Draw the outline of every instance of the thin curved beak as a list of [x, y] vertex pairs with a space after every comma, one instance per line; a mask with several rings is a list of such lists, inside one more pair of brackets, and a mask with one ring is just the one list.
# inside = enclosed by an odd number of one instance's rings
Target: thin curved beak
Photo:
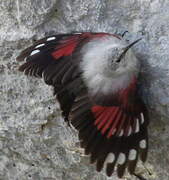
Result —
[[122, 58], [131, 47], [141, 40], [141, 39], [142, 38], [138, 39], [127, 46], [122, 53], [118, 59], [117, 63], [118, 61], [119, 63]]
[[128, 45], [125, 49], [123, 53], [125, 54], [131, 47], [141, 40], [141, 38], [137, 40]]

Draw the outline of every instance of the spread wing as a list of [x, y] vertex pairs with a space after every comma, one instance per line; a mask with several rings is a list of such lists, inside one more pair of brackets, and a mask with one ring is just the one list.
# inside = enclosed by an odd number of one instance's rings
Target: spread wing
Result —
[[[23, 51], [17, 59], [19, 61], [27, 61], [19, 67], [19, 70], [24, 72], [27, 75], [38, 77], [43, 77], [46, 84], [54, 86], [54, 95], [56, 95], [62, 109], [64, 118], [68, 122], [70, 121], [73, 126], [79, 131], [79, 137], [81, 141], [81, 147], [85, 148], [85, 153], [90, 155], [92, 163], [96, 162], [97, 170], [100, 171], [105, 165], [107, 174], [109, 177], [113, 173], [115, 164], [117, 167], [118, 176], [122, 177], [127, 166], [130, 173], [133, 174], [139, 155], [142, 161], [146, 161], [148, 145], [147, 132], [148, 119], [146, 109], [140, 98], [134, 98], [137, 97], [136, 86], [137, 82], [134, 80], [130, 87], [125, 91], [120, 91], [117, 95], [118, 98], [111, 105], [107, 106], [103, 104], [101, 106], [94, 102], [97, 102], [89, 94], [81, 76], [82, 72], [79, 66], [81, 59], [81, 54], [79, 54], [81, 47], [87, 42], [94, 38], [98, 38], [110, 34], [102, 33], [77, 33], [75, 34], [61, 34], [44, 38], [38, 41], [32, 46]], [[118, 39], [119, 37], [115, 35], [111, 35]], [[125, 98], [125, 101], [120, 100]]]
[[44, 81], [49, 85], [52, 85], [54, 88], [54, 95], [56, 95], [60, 103], [61, 108], [66, 121], [68, 121], [68, 115], [74, 100], [74, 95], [72, 94], [74, 86], [76, 87], [76, 84], [78, 81], [80, 73], [81, 73], [78, 68], [79, 60], [76, 56], [77, 56], [75, 52], [79, 47], [82, 42], [90, 36], [90, 34], [58, 34], [60, 35], [50, 36], [40, 40], [30, 47], [24, 50], [17, 58], [18, 61], [25, 61], [25, 63], [19, 67], [19, 70], [23, 72], [27, 75], [38, 77], [43, 77]]
[[[141, 100], [136, 95], [132, 93], [136, 93], [135, 91], [131, 93], [123, 91], [119, 92], [119, 96], [127, 96], [127, 101], [125, 102], [120, 101], [120, 98], [117, 106], [108, 106], [98, 105], [91, 102], [91, 98], [85, 90], [84, 92], [77, 97], [76, 98], [70, 113], [71, 122], [74, 126], [79, 132], [79, 138], [81, 141], [81, 146], [85, 148], [85, 152], [88, 156], [89, 153], [91, 158], [91, 163], [96, 163], [97, 171], [101, 171], [105, 166], [107, 175], [111, 176], [114, 171], [115, 164], [117, 168], [118, 177], [122, 177], [124, 173], [126, 168], [127, 168], [130, 174], [134, 174], [136, 165], [139, 158], [145, 163], [147, 157], [148, 143], [148, 133], [147, 135], [148, 118], [145, 106]], [[137, 99], [133, 99], [132, 95]], [[129, 87], [128, 90], [131, 91]]]

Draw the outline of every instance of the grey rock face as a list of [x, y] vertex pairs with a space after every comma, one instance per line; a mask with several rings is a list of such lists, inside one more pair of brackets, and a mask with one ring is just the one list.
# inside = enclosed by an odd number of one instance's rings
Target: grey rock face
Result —
[[[0, 112], [0, 180], [26, 180], [30, 179], [37, 180], [99, 180], [118, 179], [115, 177], [108, 178], [104, 173], [97, 173], [94, 166], [90, 165], [88, 158], [83, 156], [83, 153], [78, 144], [77, 133], [71, 129], [64, 123], [59, 110], [59, 106], [52, 94], [51, 88], [44, 84], [42, 80], [26, 77], [17, 71], [18, 65], [15, 59], [19, 52], [30, 45], [33, 40], [41, 38], [46, 35], [62, 32], [79, 31], [84, 31], [123, 32], [127, 29], [130, 33], [126, 34], [126, 38], [130, 41], [141, 36], [143, 38], [142, 42], [135, 48], [135, 52], [142, 64], [142, 95], [144, 100], [149, 108], [151, 121], [150, 128], [149, 158], [146, 164], [147, 170], [141, 164], [137, 171], [148, 179], [161, 180], [169, 180], [169, 124], [168, 120], [169, 114], [169, 0], [117, 0], [46, 0], [1, 0], [0, 3]], [[128, 175], [123, 179], [132, 180], [136, 178]]]

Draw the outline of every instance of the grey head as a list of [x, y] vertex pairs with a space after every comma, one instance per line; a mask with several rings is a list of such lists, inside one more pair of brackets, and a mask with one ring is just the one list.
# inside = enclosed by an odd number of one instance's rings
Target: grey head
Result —
[[125, 71], [126, 70], [133, 70], [135, 69], [137, 71], [139, 67], [139, 63], [137, 58], [135, 56], [131, 48], [142, 39], [138, 39], [133, 42], [129, 44], [127, 44], [127, 42], [123, 40], [117, 42], [114, 47], [113, 47], [109, 50], [111, 51], [109, 55], [108, 63], [112, 71], [112, 72], [121, 73]]

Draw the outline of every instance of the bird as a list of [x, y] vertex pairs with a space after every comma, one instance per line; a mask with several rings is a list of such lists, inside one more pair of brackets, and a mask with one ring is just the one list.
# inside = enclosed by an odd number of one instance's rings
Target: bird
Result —
[[112, 176], [115, 172], [119, 178], [122, 178], [127, 170], [132, 176], [135, 172], [139, 158], [143, 163], [146, 161], [148, 152], [148, 125], [149, 123], [148, 110], [139, 93], [140, 89], [139, 82], [141, 67], [139, 59], [134, 55], [133, 47], [142, 39], [138, 39], [131, 43], [125, 40], [122, 35], [103, 32], [77, 32], [75, 33], [67, 33], [52, 35], [36, 41], [33, 45], [22, 51], [16, 59], [20, 62], [24, 62], [19, 66], [19, 71], [23, 72], [25, 75], [43, 78], [44, 82], [48, 85], [53, 87], [53, 93], [59, 102], [63, 117], [68, 126], [72, 126], [77, 130], [81, 148], [83, 148], [85, 155], [89, 155], [91, 164], [95, 164], [97, 172], [105, 170], [107, 176]]

